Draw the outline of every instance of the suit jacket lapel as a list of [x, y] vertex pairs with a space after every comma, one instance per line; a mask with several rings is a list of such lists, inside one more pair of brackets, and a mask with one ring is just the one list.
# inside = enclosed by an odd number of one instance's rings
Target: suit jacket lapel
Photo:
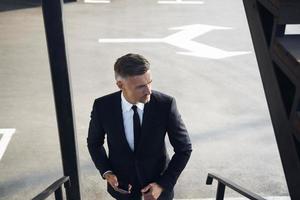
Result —
[[155, 99], [151, 98], [150, 102], [146, 103], [144, 109], [142, 125], [142, 128], [141, 135], [142, 133], [139, 143], [137, 152], [141, 147], [143, 142], [146, 135], [148, 134], [149, 126], [151, 126], [151, 122], [153, 117], [154, 110], [153, 103], [154, 105], [154, 100]]
[[115, 119], [113, 123], [115, 123], [117, 130], [120, 134], [120, 138], [122, 142], [128, 151], [133, 152], [130, 147], [127, 140], [125, 133], [124, 123], [123, 122], [123, 118], [121, 102], [121, 90], [116, 96], [115, 103], [115, 107], [114, 105], [116, 115]]

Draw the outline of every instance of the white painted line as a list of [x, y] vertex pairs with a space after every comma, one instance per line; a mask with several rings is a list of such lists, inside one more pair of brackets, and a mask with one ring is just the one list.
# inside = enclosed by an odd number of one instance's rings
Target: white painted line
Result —
[[177, 52], [177, 54], [199, 57], [214, 59], [220, 59], [239, 55], [248, 54], [252, 52], [246, 51], [227, 51], [214, 47], [206, 45], [192, 40], [197, 37], [205, 34], [213, 30], [227, 30], [233, 28], [198, 24], [190, 25], [179, 27], [170, 28], [170, 30], [179, 30], [175, 33], [163, 38], [138, 38], [140, 39], [132, 38], [116, 38], [114, 39], [110, 38], [102, 39], [98, 39], [99, 43], [165, 43], [187, 50], [182, 52]]
[[94, 4], [101, 3], [110, 3], [110, 0], [84, 0], [85, 3], [96, 3]]
[[131, 38], [125, 39], [119, 38], [115, 38], [117, 39], [98, 39], [99, 43], [160, 43], [165, 41], [163, 39], [155, 38], [141, 38], [137, 39]]
[[12, 128], [14, 129], [0, 129], [0, 134], [2, 134], [3, 135], [0, 141], [0, 162], [2, 158], [6, 149], [13, 134], [15, 133], [16, 129]]
[[204, 2], [202, 1], [184, 1], [180, 0], [170, 1], [165, 1], [164, 0], [156, 2], [159, 4], [204, 4]]

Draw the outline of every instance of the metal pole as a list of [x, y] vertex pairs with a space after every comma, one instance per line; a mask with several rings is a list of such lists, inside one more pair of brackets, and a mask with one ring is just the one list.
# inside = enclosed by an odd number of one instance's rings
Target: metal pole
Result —
[[[297, 115], [299, 112], [299, 89], [300, 81], [299, 61], [289, 51], [290, 49], [282, 46], [281, 39], [287, 39], [285, 32], [285, 25], [291, 23], [300, 23], [299, 11], [300, 9], [300, 4], [298, 0], [243, 0], [247, 18], [259, 68], [269, 109], [280, 155], [291, 199], [296, 200], [300, 200], [300, 192], [299, 188], [300, 184], [300, 145], [299, 130], [293, 125], [300, 121]], [[288, 41], [299, 45], [299, 40]]]
[[216, 198], [216, 200], [223, 200], [224, 198], [225, 189], [225, 185], [219, 181], [218, 184]]
[[55, 192], [55, 200], [63, 200], [63, 198], [62, 187], [59, 187]]
[[79, 200], [81, 199], [78, 161], [77, 146], [75, 130], [75, 124], [73, 118], [73, 114], [72, 97], [69, 78], [68, 63], [63, 26], [63, 12], [62, 7], [63, 3], [62, 0], [43, 0], [42, 5], [44, 20], [48, 51], [51, 73], [56, 111], [57, 120], [61, 151], [64, 175], [70, 177], [71, 187], [66, 189], [66, 195], [68, 200]]

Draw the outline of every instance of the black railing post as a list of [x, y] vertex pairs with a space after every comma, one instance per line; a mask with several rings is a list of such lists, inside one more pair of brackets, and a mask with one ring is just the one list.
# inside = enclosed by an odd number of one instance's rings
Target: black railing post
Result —
[[207, 179], [206, 182], [207, 185], [212, 185], [213, 179], [216, 179], [218, 182], [217, 192], [216, 196], [216, 200], [222, 200], [224, 199], [225, 189], [226, 186], [240, 194], [247, 198], [251, 200], [266, 200], [258, 195], [245, 189], [229, 180], [228, 180], [217, 175], [216, 174], [208, 173]]
[[55, 192], [55, 200], [63, 200], [62, 187], [60, 186]]
[[218, 184], [216, 196], [216, 200], [223, 200], [224, 198], [225, 189], [225, 185], [219, 181]]
[[54, 193], [55, 193], [55, 196], [56, 200], [61, 200], [63, 199], [62, 190], [62, 185], [64, 185], [66, 189], [70, 187], [70, 181], [69, 177], [65, 177], [65, 176], [56, 181], [39, 194], [32, 199], [33, 200], [44, 200], [48, 198], [48, 197]]
[[78, 163], [77, 144], [76, 139], [74, 118], [71, 92], [68, 67], [68, 61], [65, 42], [63, 22], [63, 12], [62, 7], [63, 3], [62, 0], [43, 0], [42, 5], [45, 28], [48, 50], [51, 73], [57, 120], [61, 151], [64, 175], [70, 177], [71, 187], [66, 189], [66, 195], [68, 200], [81, 200], [80, 190], [79, 169]]

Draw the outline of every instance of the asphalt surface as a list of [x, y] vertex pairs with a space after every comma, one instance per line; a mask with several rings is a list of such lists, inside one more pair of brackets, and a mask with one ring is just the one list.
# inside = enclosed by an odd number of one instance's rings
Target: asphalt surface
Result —
[[[153, 79], [153, 88], [171, 95], [175, 97], [180, 111], [190, 133], [194, 150], [188, 165], [179, 179], [175, 189], [175, 199], [186, 199], [211, 198], [215, 196], [216, 184], [205, 186], [207, 173], [212, 172], [227, 178], [262, 196], [289, 196], [264, 94], [242, 1], [232, 0], [223, 1], [215, 0], [204, 0], [202, 4], [160, 4], [155, 0], [134, 1], [130, 0], [114, 0], [109, 3], [89, 4], [82, 2], [68, 4], [64, 6], [65, 35], [67, 40], [76, 124], [80, 165], [82, 197], [87, 200], [102, 199], [111, 199], [106, 192], [106, 186], [92, 163], [86, 147], [86, 139], [91, 108], [94, 99], [117, 90], [113, 74], [113, 64], [116, 58], [129, 52], [140, 53], [150, 60]], [[0, 200], [30, 199], [40, 192], [62, 175], [62, 169], [51, 81], [41, 7], [0, 12], [0, 128], [15, 128], [17, 132], [11, 137], [0, 163]], [[177, 40], [168, 41], [161, 39], [184, 30]], [[116, 39], [142, 39], [144, 40], [119, 43]], [[234, 197], [239, 196], [229, 189], [225, 196]], [[212, 58], [208, 55], [216, 55], [220, 49], [222, 58]], [[229, 52], [244, 52], [229, 57]], [[105, 43], [101, 43], [98, 39], [112, 39]], [[187, 53], [189, 49], [198, 50], [192, 54]], [[206, 32], [203, 25], [210, 25]], [[189, 34], [195, 35], [188, 40]], [[150, 38], [158, 40], [150, 42]], [[182, 27], [175, 29], [169, 29], [174, 27]]]

